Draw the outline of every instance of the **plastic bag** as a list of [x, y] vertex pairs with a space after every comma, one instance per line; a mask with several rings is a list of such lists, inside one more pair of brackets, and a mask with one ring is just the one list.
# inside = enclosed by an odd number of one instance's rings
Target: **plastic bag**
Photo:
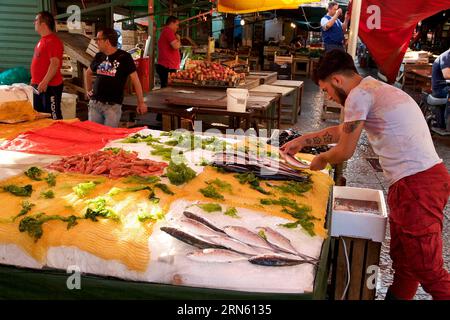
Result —
[[1, 73], [0, 74], [0, 85], [11, 85], [17, 83], [23, 83], [27, 84], [30, 83], [31, 77], [30, 72], [26, 69], [22, 67], [18, 67], [10, 69], [9, 69]]

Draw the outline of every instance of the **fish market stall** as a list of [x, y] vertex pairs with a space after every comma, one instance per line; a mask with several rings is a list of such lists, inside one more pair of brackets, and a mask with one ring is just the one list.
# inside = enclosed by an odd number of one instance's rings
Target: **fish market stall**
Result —
[[[19, 166], [8, 172], [0, 171], [0, 198], [5, 209], [0, 214], [0, 283], [2, 297], [11, 298], [242, 298], [324, 299], [326, 291], [329, 265], [330, 188], [333, 182], [327, 172], [312, 172], [306, 169], [296, 173], [289, 164], [279, 161], [277, 149], [256, 138], [207, 136], [189, 133], [165, 132], [138, 128], [133, 132], [104, 129], [89, 123], [72, 123], [63, 127], [58, 124], [22, 134], [2, 145], [2, 152], [26, 155], [33, 159], [22, 163], [33, 165], [27, 168]], [[81, 130], [77, 136], [79, 149], [51, 149], [51, 145], [63, 145], [67, 142], [57, 134], [58, 130]], [[76, 271], [81, 272], [81, 290], [75, 290], [77, 284], [69, 281], [67, 276]], [[89, 143], [83, 142], [82, 130], [90, 130]], [[40, 130], [54, 135], [39, 141]], [[303, 164], [312, 159], [310, 155], [300, 154]], [[9, 164], [1, 162], [1, 168]]]

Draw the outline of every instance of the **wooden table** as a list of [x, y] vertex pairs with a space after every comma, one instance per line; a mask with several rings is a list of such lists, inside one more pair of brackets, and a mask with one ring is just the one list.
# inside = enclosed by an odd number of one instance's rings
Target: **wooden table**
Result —
[[298, 110], [293, 114], [294, 118], [294, 123], [297, 123], [298, 119], [298, 115], [302, 114], [301, 113], [301, 107], [304, 84], [304, 82], [303, 81], [285, 80], [278, 80], [272, 83], [271, 84], [271, 85], [287, 87], [292, 87], [297, 89], [298, 99]]
[[[241, 118], [245, 119], [245, 129], [254, 128], [258, 131], [259, 127], [257, 120], [265, 120], [267, 123], [267, 129], [270, 130], [275, 127], [279, 128], [280, 122], [279, 116], [275, 116], [275, 111], [280, 108], [281, 98], [281, 94], [250, 92], [250, 96], [247, 103], [247, 108], [246, 112], [231, 112], [226, 109], [226, 91], [223, 89], [210, 89], [190, 87], [168, 87], [158, 90], [145, 94], [144, 99], [150, 110], [163, 115], [163, 130], [173, 130], [181, 127], [182, 119], [187, 119], [193, 123], [197, 115], [213, 115], [222, 118], [230, 117], [230, 127], [236, 129], [239, 127]], [[124, 109], [131, 108], [135, 108], [137, 104], [137, 100], [136, 96], [125, 96], [123, 103]]]
[[416, 84], [418, 81], [421, 89], [426, 91], [430, 89], [431, 87], [432, 74], [432, 70], [430, 69], [411, 69], [409, 73], [413, 78], [413, 91], [416, 91]]
[[[298, 90], [293, 87], [280, 86], [264, 84], [250, 90], [250, 92], [267, 93], [276, 93], [281, 94], [282, 98], [285, 97], [291, 96], [292, 100], [290, 104], [285, 104], [281, 103], [280, 107], [278, 110], [280, 121], [287, 120], [287, 123], [296, 123], [295, 119], [294, 114], [296, 114], [298, 109]], [[285, 113], [286, 108], [289, 115], [287, 119], [281, 117], [282, 113]]]

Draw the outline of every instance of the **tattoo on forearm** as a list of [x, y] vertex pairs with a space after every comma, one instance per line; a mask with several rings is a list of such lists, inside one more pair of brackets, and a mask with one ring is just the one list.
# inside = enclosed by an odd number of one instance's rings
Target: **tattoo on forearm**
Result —
[[313, 142], [311, 139], [306, 139], [305, 141], [308, 146], [311, 146]]
[[313, 141], [315, 145], [320, 145], [322, 143], [322, 139], [319, 137], [315, 137], [314, 136]]
[[344, 123], [343, 130], [345, 133], [349, 134], [355, 131], [358, 126], [361, 122], [359, 119], [358, 121], [348, 122]]
[[323, 143], [326, 144], [332, 143], [333, 139], [333, 136], [327, 132], [323, 135]]

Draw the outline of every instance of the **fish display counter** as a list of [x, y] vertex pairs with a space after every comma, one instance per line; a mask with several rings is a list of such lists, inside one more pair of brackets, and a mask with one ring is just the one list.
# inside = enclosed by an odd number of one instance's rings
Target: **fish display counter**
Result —
[[[313, 172], [306, 169], [296, 171], [278, 158], [278, 150], [259, 138], [201, 135], [185, 132], [166, 132], [144, 129], [125, 138], [110, 142], [103, 148], [94, 152], [55, 158], [53, 162], [46, 158], [26, 170], [21, 167], [14, 174], [0, 175], [0, 200], [3, 206], [0, 218], [0, 292], [1, 298], [60, 299], [266, 299], [325, 299], [329, 266], [331, 178], [327, 172]], [[312, 159], [312, 155], [300, 154], [303, 165]]]

